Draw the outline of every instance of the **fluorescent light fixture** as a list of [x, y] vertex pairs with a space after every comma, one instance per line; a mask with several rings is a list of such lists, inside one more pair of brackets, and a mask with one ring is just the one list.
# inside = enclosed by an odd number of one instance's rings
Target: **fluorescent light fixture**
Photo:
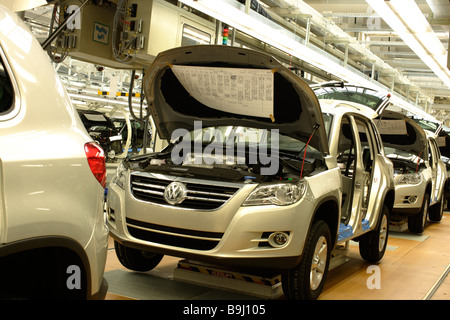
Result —
[[185, 24], [183, 30], [183, 37], [186, 37], [197, 42], [199, 42], [202, 44], [210, 44], [211, 40], [211, 36], [207, 33], [200, 30], [198, 30]]
[[49, 4], [48, 3], [48, 2], [44, 0], [0, 0], [0, 5], [2, 5], [13, 11], [17, 12], [31, 9], [37, 7], [45, 5]]
[[[304, 40], [275, 23], [252, 11], [245, 13], [245, 6], [234, 0], [181, 0], [179, 1], [214, 18], [278, 49], [318, 68], [334, 75], [350, 83], [375, 89], [384, 93], [388, 93], [389, 89], [379, 84], [372, 82], [370, 78], [362, 74], [358, 70], [354, 69], [349, 66], [344, 66], [344, 63], [318, 49], [313, 50], [313, 46], [305, 46]], [[413, 105], [396, 93], [392, 92], [391, 101], [409, 111], [422, 116], [430, 119], [430, 115], [420, 108]], [[399, 27], [403, 26], [399, 22]]]
[[414, 0], [365, 0], [402, 39], [416, 54], [444, 83], [450, 89], [450, 72], [447, 67], [447, 52], [446, 50], [417, 5]]

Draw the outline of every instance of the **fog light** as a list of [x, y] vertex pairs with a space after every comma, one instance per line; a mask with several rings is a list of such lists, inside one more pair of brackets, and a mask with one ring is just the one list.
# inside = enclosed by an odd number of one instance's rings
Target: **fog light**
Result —
[[269, 244], [274, 247], [281, 247], [283, 246], [288, 242], [289, 236], [287, 233], [283, 232], [274, 232], [276, 233], [272, 233], [269, 237]]
[[108, 220], [109, 220], [113, 222], [115, 222], [115, 213], [114, 209], [113, 209], [109, 207], [106, 212], [107, 212], [107, 216]]
[[411, 203], [415, 203], [417, 199], [417, 196], [409, 196], [408, 198], [408, 202]]

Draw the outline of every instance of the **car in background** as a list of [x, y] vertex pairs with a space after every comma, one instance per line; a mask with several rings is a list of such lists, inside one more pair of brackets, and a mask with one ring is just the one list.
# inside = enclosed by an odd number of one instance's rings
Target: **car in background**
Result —
[[114, 161], [117, 155], [121, 154], [123, 151], [123, 138], [118, 129], [114, 125], [113, 121], [105, 114], [101, 112], [92, 110], [78, 110], [78, 113], [85, 127], [89, 134], [96, 143], [102, 147], [105, 152], [108, 161]]
[[[415, 117], [411, 118], [416, 122], [426, 131], [433, 133], [439, 149], [441, 155], [441, 159], [446, 167], [448, 178], [450, 175], [450, 128], [447, 127], [440, 123], [426, 119]], [[443, 206], [448, 210], [450, 210], [450, 185], [447, 179], [444, 187], [445, 193], [445, 197], [446, 205]]]
[[386, 248], [389, 218], [394, 198], [393, 165], [385, 156], [376, 126], [353, 105], [332, 104], [325, 113], [310, 87], [271, 56], [243, 48], [210, 45], [176, 48], [159, 54], [146, 74], [144, 87], [155, 126], [155, 152], [124, 159], [109, 187], [107, 206], [107, 221], [119, 261], [128, 269], [145, 272], [157, 266], [165, 254], [222, 266], [230, 266], [248, 273], [280, 272], [283, 290], [288, 299], [317, 299], [323, 288], [334, 248], [352, 239], [359, 241], [361, 257], [373, 263], [382, 259]]
[[423, 233], [428, 216], [432, 221], [440, 221], [442, 217], [447, 181], [447, 172], [441, 159], [435, 135], [422, 129], [416, 122], [405, 115], [388, 109], [390, 95], [381, 93], [373, 89], [355, 85], [351, 85], [340, 82], [331, 82], [312, 86], [318, 98], [331, 101], [342, 100], [360, 104], [370, 108], [375, 112], [374, 120], [378, 127], [386, 154], [394, 164], [395, 194], [395, 200], [393, 210], [393, 216], [408, 217], [408, 227], [410, 231], [417, 233]]
[[[144, 129], [140, 122], [134, 119], [128, 119], [129, 123], [127, 125], [127, 120], [123, 117], [119, 117], [111, 117], [111, 120], [121, 136], [122, 136], [123, 141], [127, 141], [130, 135], [130, 140], [128, 149], [127, 156], [131, 156], [136, 155], [142, 152], [143, 145], [145, 140], [149, 142], [152, 140], [152, 135], [151, 128], [148, 128], [147, 137], [144, 136]], [[147, 144], [147, 149], [150, 149], [148, 143]]]
[[87, 133], [63, 85], [44, 51], [29, 29], [17, 15], [0, 6], [0, 299], [103, 299], [107, 291], [107, 283], [103, 277], [106, 260], [108, 233], [104, 212], [105, 156], [103, 151]]
[[394, 215], [408, 217], [408, 229], [413, 233], [423, 233], [428, 218], [432, 221], [441, 221], [445, 199], [445, 192], [444, 187], [447, 181], [447, 174], [445, 166], [440, 157], [439, 149], [433, 134], [424, 130], [414, 121], [405, 115], [386, 109], [379, 118], [378, 123], [385, 150], [388, 156], [394, 164], [394, 169], [396, 189], [396, 199], [394, 205]]

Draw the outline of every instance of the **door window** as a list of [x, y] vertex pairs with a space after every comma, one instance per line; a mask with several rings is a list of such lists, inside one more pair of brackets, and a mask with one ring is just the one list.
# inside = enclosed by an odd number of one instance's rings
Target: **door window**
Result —
[[352, 207], [354, 188], [354, 181], [353, 177], [356, 169], [356, 156], [355, 158], [356, 150], [355, 135], [353, 131], [353, 127], [350, 117], [344, 116], [341, 121], [338, 144], [338, 154], [337, 159], [338, 165], [341, 171], [342, 193], [342, 202], [341, 219], [343, 223], [347, 224], [350, 218]]
[[356, 148], [354, 136], [350, 119], [347, 117], [343, 117], [342, 119], [338, 145], [338, 158], [337, 156], [338, 165], [341, 170], [342, 175], [352, 178], [355, 167], [355, 148]]
[[183, 27], [182, 40], [181, 46], [195, 45], [210, 44], [211, 42], [211, 36], [210, 34], [199, 29], [189, 25], [185, 23]]
[[438, 156], [437, 151], [433, 142], [434, 141], [429, 140], [428, 142], [429, 154], [429, 160], [430, 166], [434, 169], [436, 169], [438, 158]]
[[370, 125], [368, 121], [364, 119], [354, 116], [353, 120], [351, 117], [344, 117], [341, 123], [341, 127], [338, 146], [338, 164], [341, 170], [341, 179], [343, 188], [342, 209], [342, 222], [346, 224], [353, 224], [360, 220], [357, 218], [361, 215], [364, 220], [369, 204], [371, 188], [373, 166], [375, 158], [375, 147], [377, 143]]
[[367, 122], [361, 119], [355, 119], [358, 131], [359, 138], [361, 147], [362, 160], [361, 164], [362, 172], [361, 180], [357, 182], [362, 191], [361, 208], [363, 210], [367, 210], [369, 202], [370, 192], [371, 188], [372, 174], [374, 158], [374, 146], [373, 135]]
[[12, 84], [2, 58], [0, 54], [0, 115], [6, 114], [12, 109], [13, 105], [14, 97], [14, 93]]

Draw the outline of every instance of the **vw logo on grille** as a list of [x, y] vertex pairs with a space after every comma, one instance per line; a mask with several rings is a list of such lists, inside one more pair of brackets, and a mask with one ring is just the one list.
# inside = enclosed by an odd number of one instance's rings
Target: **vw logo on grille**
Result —
[[185, 199], [186, 195], [186, 189], [185, 185], [179, 182], [172, 182], [165, 188], [164, 193], [164, 198], [166, 202], [172, 205], [175, 205], [180, 203]]

